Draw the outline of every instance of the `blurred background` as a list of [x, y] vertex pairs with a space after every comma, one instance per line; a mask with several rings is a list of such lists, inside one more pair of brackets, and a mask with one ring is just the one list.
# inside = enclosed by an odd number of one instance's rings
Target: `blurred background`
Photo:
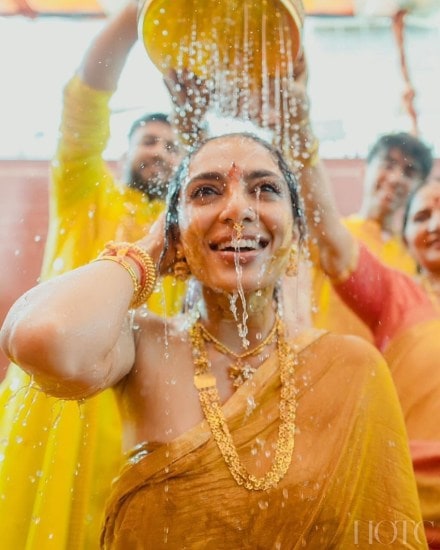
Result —
[[[438, 151], [440, 147], [440, 105], [439, 101], [440, 71], [440, 0], [382, 0], [374, 2], [350, 0], [305, 1], [307, 13], [304, 29], [304, 42], [310, 63], [310, 91], [315, 129], [321, 141], [321, 154], [327, 158], [362, 158], [379, 133], [409, 129], [411, 123], [402, 105], [401, 97], [404, 87], [397, 44], [392, 28], [392, 17], [378, 14], [392, 13], [400, 6], [412, 6], [405, 19], [404, 44], [407, 67], [416, 94], [415, 103], [419, 119], [420, 133]], [[61, 105], [62, 88], [81, 58], [91, 39], [103, 24], [105, 15], [117, 9], [123, 0], [56, 0], [0, 0], [0, 121], [0, 159], [49, 159], [54, 149]], [[142, 46], [138, 44], [125, 68], [125, 72], [113, 101], [113, 131], [107, 154], [108, 158], [117, 158], [124, 149], [126, 131], [134, 116], [147, 110], [169, 110], [168, 98], [159, 72], [149, 60]]]

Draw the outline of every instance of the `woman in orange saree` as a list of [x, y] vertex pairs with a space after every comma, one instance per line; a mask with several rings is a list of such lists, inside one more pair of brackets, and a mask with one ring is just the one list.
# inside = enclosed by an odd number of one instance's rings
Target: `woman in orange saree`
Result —
[[[437, 365], [440, 354], [440, 320], [438, 304], [440, 273], [440, 181], [434, 177], [420, 187], [410, 196], [405, 217], [403, 234], [409, 250], [419, 266], [419, 275], [412, 278], [381, 263], [366, 247], [355, 240], [339, 220], [330, 196], [322, 168], [318, 165], [310, 172], [307, 181], [309, 208], [318, 206], [322, 214], [321, 223], [312, 228], [319, 240], [322, 268], [331, 278], [337, 292], [352, 309], [371, 329], [377, 346], [387, 361], [399, 396], [412, 449], [419, 449], [414, 461], [422, 509], [431, 548], [440, 548], [440, 479], [438, 472], [440, 461], [439, 445], [440, 437], [440, 370]], [[422, 450], [430, 457], [428, 461], [420, 461]], [[417, 471], [423, 462], [423, 471]]]
[[[132, 247], [109, 246], [99, 260], [34, 288], [12, 307], [0, 335], [2, 348], [33, 376], [46, 392], [72, 399], [85, 399], [112, 386], [120, 406], [128, 461], [115, 483], [106, 510], [101, 542], [104, 548], [300, 548], [342, 548], [384, 544], [396, 548], [427, 548], [401, 410], [387, 367], [377, 349], [358, 338], [330, 334], [286, 320], [276, 293], [287, 266], [291, 273], [304, 226], [295, 178], [279, 153], [262, 140], [246, 133], [210, 139], [182, 163], [169, 195], [164, 239], [159, 227]], [[181, 276], [189, 271], [200, 286], [200, 299], [192, 312], [166, 319], [135, 309], [154, 284], [155, 272], [165, 273], [172, 268]]]

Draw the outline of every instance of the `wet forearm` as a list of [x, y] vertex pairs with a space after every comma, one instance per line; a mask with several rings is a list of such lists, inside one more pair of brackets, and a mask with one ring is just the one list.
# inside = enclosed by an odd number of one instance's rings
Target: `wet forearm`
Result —
[[135, 2], [130, 2], [124, 9], [110, 20], [92, 42], [86, 53], [78, 70], [78, 74], [84, 82], [93, 88], [105, 91], [114, 91], [116, 87], [128, 56], [137, 39], [137, 6]]
[[1, 345], [7, 355], [43, 383], [43, 389], [51, 389], [58, 383], [60, 387], [60, 394], [68, 396], [69, 387], [78, 392], [81, 387], [84, 394], [92, 393], [120, 378], [126, 372], [133, 360], [132, 338], [127, 329], [127, 311], [134, 292], [130, 278], [120, 266], [112, 262], [95, 262], [35, 287], [16, 302], [10, 311], [1, 330]]
[[351, 262], [355, 243], [354, 239], [341, 222], [340, 217], [330, 185], [329, 177], [321, 160], [315, 166], [303, 168], [301, 175], [301, 192], [304, 204], [308, 228], [311, 237], [319, 252], [319, 258], [322, 268], [329, 276], [334, 277], [345, 271]]

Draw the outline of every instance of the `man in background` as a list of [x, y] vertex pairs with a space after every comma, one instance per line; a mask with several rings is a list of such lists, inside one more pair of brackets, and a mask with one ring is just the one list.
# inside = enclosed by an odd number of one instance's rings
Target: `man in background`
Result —
[[[128, 148], [123, 160], [122, 178], [119, 182], [102, 157], [110, 135], [110, 100], [117, 87], [124, 65], [137, 38], [137, 3], [131, 2], [108, 21], [90, 45], [77, 71], [65, 87], [62, 118], [57, 151], [51, 166], [50, 219], [41, 278], [46, 279], [91, 261], [110, 239], [136, 241], [146, 232], [162, 211], [168, 183], [184, 151], [169, 117], [160, 113], [149, 114], [135, 121], [129, 133]], [[31, 385], [31, 380], [12, 363], [0, 388], [1, 415], [0, 420], [0, 512], [2, 519], [2, 548], [13, 550], [20, 548], [98, 548], [101, 513], [112, 478], [116, 475], [121, 461], [119, 416], [112, 391], [106, 392], [81, 404], [48, 398]], [[160, 312], [173, 313], [180, 308], [184, 287], [169, 276], [150, 298], [149, 307]], [[179, 96], [186, 91], [181, 86]]]

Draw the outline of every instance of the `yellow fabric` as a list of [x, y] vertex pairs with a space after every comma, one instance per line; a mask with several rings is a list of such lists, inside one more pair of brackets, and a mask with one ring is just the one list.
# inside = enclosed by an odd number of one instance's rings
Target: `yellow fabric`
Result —
[[391, 372], [400, 400], [404, 415], [409, 437], [416, 440], [440, 440], [440, 370], [439, 366], [440, 350], [440, 318], [416, 324], [412, 328], [404, 330], [393, 339], [384, 351], [384, 355], [389, 365]]
[[[296, 382], [298, 388], [297, 429], [292, 463], [286, 475], [276, 488], [266, 492], [248, 491], [235, 483], [204, 421], [168, 444], [145, 446], [133, 453], [116, 480], [108, 503], [102, 540], [104, 548], [115, 550], [134, 548], [194, 549], [279, 548], [337, 549], [390, 547], [397, 548], [426, 548], [419, 505], [402, 415], [387, 366], [377, 350], [359, 338], [327, 334], [316, 336], [315, 330], [294, 343], [297, 349]], [[261, 477], [273, 459], [273, 445], [277, 438], [279, 411], [280, 385], [277, 362], [272, 358], [261, 365], [251, 381], [241, 386], [222, 407], [240, 456], [249, 471]], [[408, 527], [406, 537], [402, 528], [404, 524]]]
[[[326, 329], [339, 334], [352, 334], [360, 336], [372, 343], [375, 341], [368, 326], [360, 320], [355, 313], [350, 310], [334, 290], [331, 283], [319, 267], [312, 268], [314, 312], [313, 319], [314, 326]], [[367, 246], [372, 253], [387, 265], [412, 275], [417, 271], [414, 261], [407, 251], [400, 237], [397, 235], [384, 239], [379, 224], [373, 220], [366, 220], [354, 215], [342, 220], [352, 235]]]
[[431, 538], [436, 533], [437, 544], [440, 545], [440, 372], [439, 364], [440, 350], [440, 319], [418, 324], [402, 332], [395, 338], [391, 342], [385, 350], [384, 355], [389, 365], [401, 404], [410, 440], [414, 440], [414, 445], [423, 441], [427, 447], [433, 449], [431, 459], [438, 465], [436, 473], [420, 471], [418, 458], [414, 455], [414, 465], [416, 473], [416, 479], [423, 517], [433, 532]]
[[[79, 405], [75, 402], [64, 402], [47, 396], [29, 386], [29, 379], [16, 365], [11, 365], [0, 389], [0, 511], [1, 525], [0, 546], [2, 550], [91, 549], [98, 547], [100, 518], [110, 482], [120, 466], [121, 429], [119, 415], [113, 394], [110, 390]], [[66, 85], [60, 145], [52, 168], [52, 187], [50, 193], [50, 224], [42, 274], [43, 280], [83, 264], [94, 258], [108, 240], [137, 240], [164, 208], [161, 202], [150, 202], [139, 192], [118, 187], [101, 156], [109, 135], [109, 94], [91, 90], [76, 77]], [[184, 286], [169, 278], [149, 300], [149, 307], [158, 312], [175, 313], [180, 307]]]
[[422, 514], [425, 521], [426, 531], [428, 542], [430, 548], [440, 548], [440, 441], [424, 440], [410, 441], [410, 448], [422, 510]]

